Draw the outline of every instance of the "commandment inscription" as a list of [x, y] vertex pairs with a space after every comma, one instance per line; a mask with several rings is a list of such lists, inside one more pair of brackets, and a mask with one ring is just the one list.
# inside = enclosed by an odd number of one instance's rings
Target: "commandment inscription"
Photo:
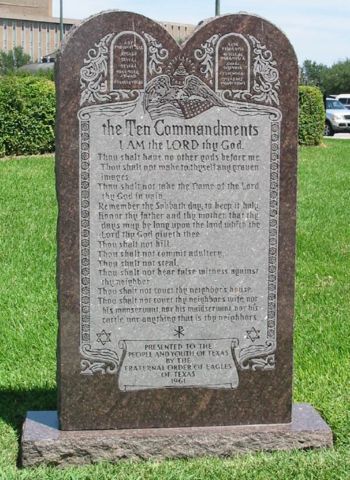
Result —
[[[277, 267], [279, 192], [280, 111], [276, 107], [231, 101], [219, 90], [248, 91], [250, 82], [249, 41], [240, 35], [228, 35], [217, 43], [216, 57], [224, 62], [215, 91], [194, 74], [185, 58], [176, 61], [173, 73], [159, 66], [168, 55], [159, 43], [158, 72], [142, 89], [143, 55], [148, 36], [143, 40], [126, 32], [110, 40], [113, 63], [112, 98], [124, 100], [82, 107], [78, 114], [80, 127], [80, 186], [81, 338], [82, 374], [108, 373], [117, 375], [119, 389], [123, 391], [174, 387], [239, 388], [239, 370], [274, 369], [276, 342]], [[131, 88], [140, 90], [127, 96], [119, 91], [127, 85], [119, 80], [127, 76], [130, 67], [133, 71]], [[148, 70], [152, 71], [157, 52], [152, 48], [148, 56]], [[85, 89], [81, 98], [88, 98]]]
[[123, 32], [122, 34], [115, 37], [112, 44], [112, 49], [113, 55], [111, 59], [111, 72], [113, 73], [112, 82], [112, 88], [118, 90], [124, 90], [143, 89], [145, 85], [145, 78], [146, 66], [145, 62], [146, 48], [145, 42], [143, 38], [133, 32]]
[[219, 40], [217, 48], [218, 52], [218, 57], [221, 63], [220, 67], [217, 72], [217, 82], [220, 90], [228, 90], [234, 92], [242, 92], [250, 90], [250, 46], [247, 40], [242, 35], [236, 34], [227, 34]]

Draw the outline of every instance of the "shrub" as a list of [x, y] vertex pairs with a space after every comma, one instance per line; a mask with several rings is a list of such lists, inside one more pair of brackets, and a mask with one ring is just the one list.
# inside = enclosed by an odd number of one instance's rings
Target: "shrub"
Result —
[[32, 71], [27, 70], [24, 68], [23, 70], [22, 68], [14, 71], [12, 74], [21, 77], [30, 76], [39, 77], [54, 81], [55, 77], [55, 73], [54, 68], [50, 69], [39, 68], [38, 70]]
[[0, 51], [0, 74], [8, 74], [15, 71], [20, 67], [29, 63], [30, 59], [30, 55], [25, 53], [22, 47], [16, 46], [13, 50], [7, 51], [9, 52]]
[[13, 155], [36, 154], [50, 152], [54, 151], [55, 100], [55, 90], [53, 82], [44, 78], [32, 76], [21, 77], [12, 75], [8, 76], [0, 77], [0, 155]]
[[322, 93], [318, 87], [308, 86], [299, 86], [299, 144], [311, 146], [320, 144], [322, 140], [325, 122], [325, 112]]

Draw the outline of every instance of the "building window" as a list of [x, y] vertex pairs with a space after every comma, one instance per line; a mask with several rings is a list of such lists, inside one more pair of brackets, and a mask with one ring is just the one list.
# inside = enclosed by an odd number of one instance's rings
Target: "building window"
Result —
[[22, 21], [21, 30], [21, 45], [24, 51], [25, 47], [25, 23], [26, 22]]
[[42, 26], [39, 22], [38, 27], [38, 58], [40, 62], [42, 55]]
[[58, 34], [58, 29], [57, 25], [55, 25], [54, 40], [54, 48], [56, 51], [59, 47]]
[[47, 54], [51, 53], [50, 51], [50, 24], [47, 24], [46, 35], [46, 55], [49, 55]]
[[8, 50], [8, 27], [7, 20], [3, 20], [4, 29], [3, 34], [3, 49], [6, 53]]
[[34, 30], [33, 25], [34, 24], [30, 23], [30, 54], [29, 52], [32, 62], [34, 58]]
[[12, 43], [12, 47], [15, 48], [17, 45], [17, 23], [14, 19], [12, 26], [13, 25]]

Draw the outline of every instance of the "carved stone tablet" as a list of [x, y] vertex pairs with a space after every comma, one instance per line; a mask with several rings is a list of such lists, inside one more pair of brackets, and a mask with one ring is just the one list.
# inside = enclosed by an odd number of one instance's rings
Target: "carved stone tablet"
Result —
[[122, 12], [107, 12], [85, 22], [70, 35], [58, 61], [58, 116], [57, 177], [60, 213], [59, 218], [60, 404], [59, 411], [61, 428], [66, 430], [278, 423], [291, 421], [292, 329], [294, 281], [295, 192], [297, 129], [297, 62], [293, 51], [284, 34], [263, 19], [243, 14], [223, 16], [202, 25], [181, 49], [162, 27], [141, 15]]
[[216, 70], [216, 85], [218, 86], [218, 90], [227, 91], [238, 93], [250, 93], [250, 72], [251, 74], [250, 53], [251, 47], [249, 41], [242, 35], [235, 33], [230, 33], [217, 39], [217, 55], [216, 59], [218, 67]]
[[133, 32], [123, 32], [115, 36], [111, 42], [112, 36], [106, 39], [106, 43], [111, 41], [110, 57], [111, 91], [126, 90], [144, 90], [146, 83], [146, 75], [147, 63], [146, 48], [145, 39]]

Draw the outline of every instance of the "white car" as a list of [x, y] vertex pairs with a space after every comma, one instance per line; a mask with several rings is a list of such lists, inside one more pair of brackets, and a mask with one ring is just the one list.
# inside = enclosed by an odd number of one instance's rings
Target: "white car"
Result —
[[339, 101], [348, 109], [350, 109], [350, 94], [340, 94], [335, 96], [335, 98]]
[[333, 98], [326, 98], [326, 119], [324, 133], [325, 136], [333, 136], [337, 132], [350, 132], [350, 111], [339, 101]]

